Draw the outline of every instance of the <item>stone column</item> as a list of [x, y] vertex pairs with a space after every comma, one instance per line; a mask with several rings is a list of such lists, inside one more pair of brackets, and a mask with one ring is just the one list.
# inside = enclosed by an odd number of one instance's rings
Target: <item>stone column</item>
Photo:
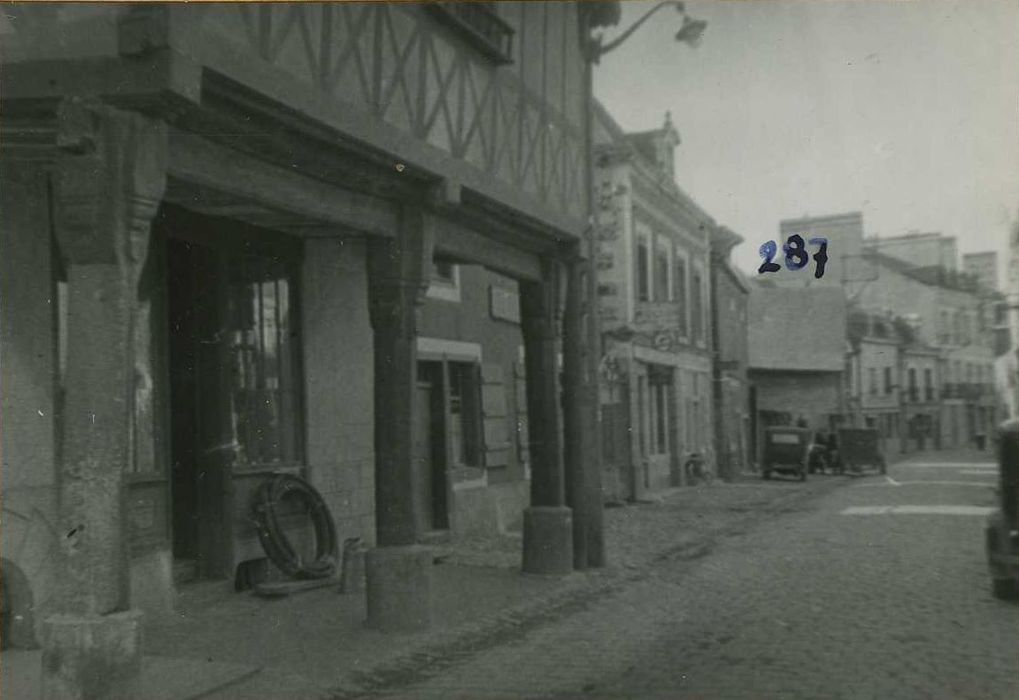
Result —
[[546, 574], [566, 574], [573, 570], [573, 540], [571, 511], [565, 504], [565, 487], [562, 446], [562, 424], [557, 361], [557, 351], [560, 281], [561, 273], [557, 263], [547, 261], [541, 282], [529, 281], [520, 283], [522, 331], [525, 349], [525, 374], [531, 461], [531, 504], [524, 512], [522, 570], [527, 573]]
[[419, 205], [405, 205], [400, 212], [399, 229], [393, 237], [368, 239], [368, 263], [370, 319], [373, 328], [374, 386], [375, 503], [377, 544], [366, 556], [367, 598], [367, 626], [392, 631], [424, 629], [430, 625], [431, 550], [418, 544], [419, 495], [415, 490], [415, 467], [413, 440], [416, 381], [416, 347], [417, 309], [428, 283], [433, 246], [429, 217]]
[[128, 562], [123, 501], [125, 472], [130, 468], [133, 385], [133, 345], [138, 276], [148, 251], [151, 223], [165, 186], [166, 129], [164, 124], [99, 105], [70, 100], [59, 108], [57, 145], [62, 151], [55, 164], [53, 181], [54, 227], [68, 274], [68, 342], [59, 490], [63, 576], [58, 608], [62, 612], [46, 621], [43, 629], [42, 696], [45, 700], [138, 697], [141, 659], [139, 615], [128, 609]]
[[587, 261], [578, 258], [571, 261], [568, 267], [567, 293], [565, 310], [563, 355], [564, 369], [564, 446], [566, 501], [573, 511], [573, 559], [575, 569], [604, 566], [603, 505], [601, 470], [601, 440], [600, 435], [596, 351], [590, 332], [593, 316], [589, 283], [590, 266]]

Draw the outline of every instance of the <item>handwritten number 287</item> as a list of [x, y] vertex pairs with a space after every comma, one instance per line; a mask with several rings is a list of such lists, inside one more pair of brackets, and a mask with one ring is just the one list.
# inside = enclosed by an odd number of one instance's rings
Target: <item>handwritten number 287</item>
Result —
[[[803, 268], [808, 264], [810, 257], [806, 249], [806, 244], [803, 238], [797, 234], [791, 234], [782, 247], [785, 258], [785, 265], [788, 270], [795, 271]], [[759, 274], [780, 271], [781, 265], [772, 261], [777, 253], [777, 245], [772, 239], [762, 244], [759, 249], [759, 254], [765, 260], [758, 269]], [[824, 238], [811, 238], [808, 243], [818, 246], [818, 250], [813, 256], [815, 264], [815, 278], [819, 279], [823, 276], [828, 259], [827, 250], [828, 241]]]

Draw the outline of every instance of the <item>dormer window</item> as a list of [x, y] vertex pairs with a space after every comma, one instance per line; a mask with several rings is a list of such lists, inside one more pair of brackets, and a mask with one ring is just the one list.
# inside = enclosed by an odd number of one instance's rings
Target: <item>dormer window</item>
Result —
[[513, 39], [514, 29], [498, 15], [495, 2], [464, 2], [425, 2], [424, 7], [456, 30], [459, 35], [495, 63], [500, 64], [512, 63]]

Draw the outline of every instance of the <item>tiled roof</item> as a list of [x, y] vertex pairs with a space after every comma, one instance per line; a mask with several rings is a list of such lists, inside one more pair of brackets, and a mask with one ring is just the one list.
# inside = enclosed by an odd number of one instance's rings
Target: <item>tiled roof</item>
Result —
[[767, 288], [759, 286], [752, 290], [749, 301], [749, 364], [750, 368], [810, 371], [839, 371], [843, 369], [846, 338], [846, 313], [845, 298], [841, 289], [832, 287], [792, 288]]

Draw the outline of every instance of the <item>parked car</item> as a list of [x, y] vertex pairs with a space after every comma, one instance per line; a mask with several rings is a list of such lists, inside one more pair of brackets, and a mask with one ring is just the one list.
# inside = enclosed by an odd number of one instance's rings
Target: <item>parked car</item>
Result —
[[764, 479], [769, 479], [772, 473], [794, 474], [801, 481], [805, 481], [808, 473], [810, 452], [813, 441], [810, 429], [788, 426], [772, 426], [764, 429], [764, 435], [762, 459], [762, 475]]
[[988, 519], [985, 529], [985, 541], [994, 597], [1002, 599], [1019, 599], [1019, 419], [1002, 424], [998, 432], [998, 466], [999, 476], [997, 493], [998, 499], [997, 509]]
[[877, 429], [871, 428], [839, 428], [838, 433], [839, 454], [843, 467], [851, 473], [858, 473], [865, 467], [873, 469], [882, 474], [887, 474], [887, 464], [880, 447], [880, 435]]

